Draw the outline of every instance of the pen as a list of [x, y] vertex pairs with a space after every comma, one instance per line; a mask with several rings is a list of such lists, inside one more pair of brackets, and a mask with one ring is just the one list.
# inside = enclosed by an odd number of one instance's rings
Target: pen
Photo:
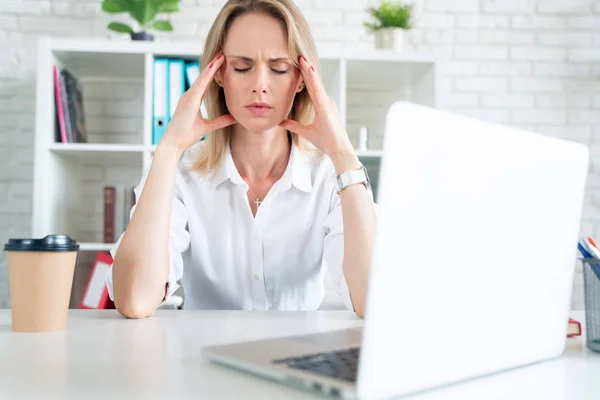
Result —
[[[595, 255], [592, 255], [592, 249], [588, 250], [589, 247], [585, 241], [582, 244], [581, 240], [578, 244], [578, 248], [585, 260], [582, 262], [589, 264], [594, 273], [599, 280], [600, 278], [600, 258]], [[598, 261], [596, 262], [591, 262], [590, 258]]]

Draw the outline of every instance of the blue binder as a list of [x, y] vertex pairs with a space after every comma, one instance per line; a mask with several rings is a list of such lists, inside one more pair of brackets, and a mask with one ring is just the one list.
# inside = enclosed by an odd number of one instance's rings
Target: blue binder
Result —
[[166, 58], [155, 58], [153, 65], [153, 117], [152, 144], [154, 145], [158, 144], [163, 136], [170, 119], [169, 116], [169, 97], [168, 93], [169, 77], [169, 60]]
[[185, 61], [181, 59], [169, 59], [169, 121], [172, 119], [179, 100], [185, 91], [186, 76], [185, 75]]
[[[198, 61], [193, 61], [187, 63], [185, 67], [186, 71], [186, 84], [188, 88], [194, 83], [199, 76], [200, 72], [200, 65]], [[208, 120], [208, 115], [204, 101], [203, 101], [201, 105], [201, 113], [204, 118]]]
[[200, 66], [198, 61], [191, 61], [186, 64], [187, 87], [191, 87], [191, 86], [195, 81], [198, 77], [200, 73]]

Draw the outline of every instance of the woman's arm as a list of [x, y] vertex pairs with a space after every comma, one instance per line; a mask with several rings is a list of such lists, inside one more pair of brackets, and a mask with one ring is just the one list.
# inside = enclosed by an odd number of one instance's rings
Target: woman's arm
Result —
[[169, 232], [176, 175], [181, 151], [167, 142], [162, 142], [157, 148], [140, 198], [116, 254], [112, 268], [115, 307], [123, 315], [130, 318], [140, 318], [152, 316], [165, 295], [167, 278], [169, 270]]
[[[375, 220], [375, 209], [369, 192], [364, 185], [351, 185], [340, 193], [342, 212], [344, 241], [343, 262], [343, 269], [355, 312], [359, 316], [364, 317], [367, 286], [367, 282]], [[302, 55], [299, 59], [301, 74], [315, 107], [314, 119], [310, 125], [303, 125], [296, 121], [286, 119], [279, 125], [302, 136], [331, 158], [337, 174], [353, 169], [358, 169], [360, 164], [343, 124], [336, 104], [328, 95], [323, 85], [321, 77]]]
[[[358, 316], [364, 317], [365, 309], [368, 277], [376, 219], [373, 203], [368, 191], [363, 184], [355, 184], [347, 187], [340, 193], [344, 231], [343, 271], [355, 311]], [[359, 160], [353, 149], [330, 156], [338, 175], [346, 171], [360, 168]]]
[[235, 123], [235, 119], [230, 115], [224, 115], [206, 121], [199, 112], [204, 94], [218, 69], [223, 65], [224, 58], [220, 52], [181, 97], [171, 120], [161, 141], [157, 147], [143, 190], [114, 258], [112, 274], [115, 306], [122, 315], [132, 318], [151, 317], [166, 294], [169, 269], [169, 234], [176, 177], [180, 157], [184, 151], [209, 133]]

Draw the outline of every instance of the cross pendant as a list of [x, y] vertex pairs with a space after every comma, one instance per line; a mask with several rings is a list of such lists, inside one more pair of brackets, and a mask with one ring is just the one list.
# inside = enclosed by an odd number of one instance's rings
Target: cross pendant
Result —
[[258, 208], [262, 202], [257, 198], [254, 202], [254, 205], [255, 203], [257, 208]]

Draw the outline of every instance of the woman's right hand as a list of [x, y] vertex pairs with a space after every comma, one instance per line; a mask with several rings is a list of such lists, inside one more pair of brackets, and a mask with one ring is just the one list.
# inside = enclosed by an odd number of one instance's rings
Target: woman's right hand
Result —
[[236, 123], [236, 120], [230, 115], [225, 115], [209, 120], [204, 119], [200, 111], [203, 98], [217, 70], [222, 66], [225, 59], [221, 52], [220, 52], [207, 67], [205, 67], [196, 80], [191, 86], [180, 98], [173, 116], [161, 141], [167, 142], [175, 146], [177, 150], [181, 153], [194, 144], [199, 141], [207, 134], [213, 131]]

